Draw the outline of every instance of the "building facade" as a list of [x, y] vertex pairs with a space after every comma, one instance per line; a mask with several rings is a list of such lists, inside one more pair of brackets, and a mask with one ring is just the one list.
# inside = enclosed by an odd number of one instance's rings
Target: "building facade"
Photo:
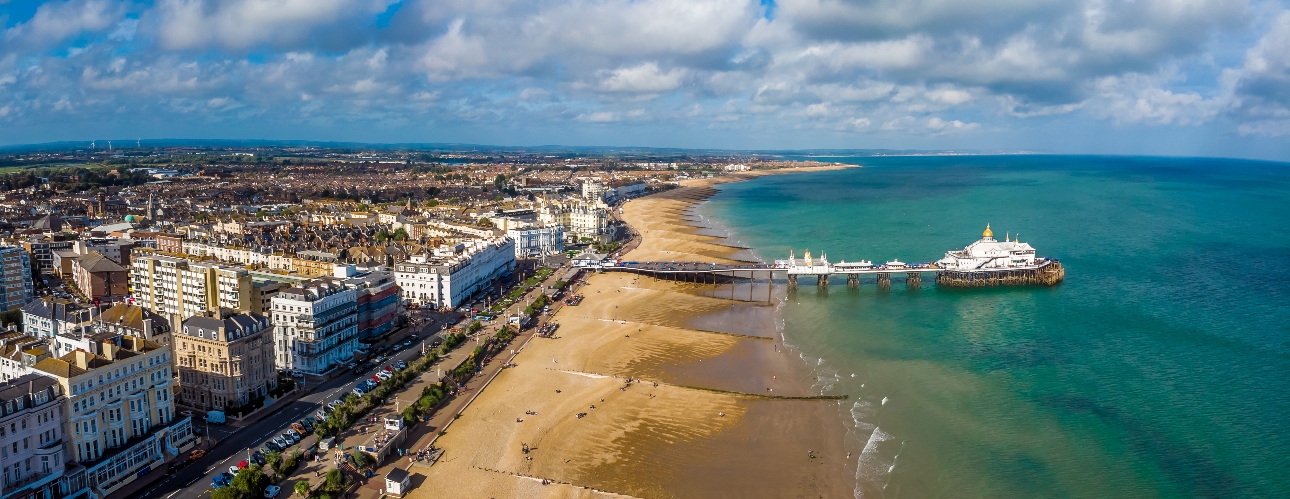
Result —
[[79, 333], [81, 328], [90, 322], [90, 309], [66, 299], [58, 299], [42, 298], [30, 301], [22, 310], [23, 314], [23, 329], [27, 334], [39, 337], [48, 337], [63, 334]]
[[547, 255], [558, 254], [564, 252], [564, 229], [560, 225], [550, 227], [508, 230], [506, 235], [514, 241], [516, 258], [535, 258]]
[[173, 376], [171, 353], [168, 348], [142, 338], [111, 333], [101, 333], [81, 339], [81, 347], [61, 357], [45, 356], [34, 363], [34, 370], [57, 381], [66, 397], [64, 434], [69, 459], [74, 459], [86, 468], [87, 484], [94, 495], [104, 497], [137, 478], [140, 470], [156, 467], [178, 456], [193, 444], [190, 419], [175, 417], [171, 389]]
[[272, 327], [267, 316], [251, 313], [241, 313], [216, 316], [193, 316], [184, 321], [178, 335], [174, 337], [175, 368], [179, 374], [182, 401], [185, 405], [206, 410], [226, 410], [244, 406], [256, 398], [264, 398], [278, 384], [274, 359]]
[[49, 237], [33, 237], [23, 243], [24, 247], [31, 256], [32, 260], [29, 264], [35, 266], [42, 271], [52, 269], [53, 261], [53, 252], [59, 250], [68, 250], [73, 247], [74, 241], [70, 240], [60, 240]]
[[0, 491], [0, 499], [59, 499], [84, 491], [85, 469], [74, 461], [70, 462], [64, 448], [65, 398], [56, 379], [36, 374], [29, 374], [0, 385], [0, 462], [3, 469], [3, 487]]
[[515, 268], [515, 242], [508, 237], [474, 240], [467, 243], [438, 246], [431, 255], [419, 255], [395, 265], [395, 276], [404, 300], [412, 304], [440, 308], [454, 308], [464, 303], [474, 294], [491, 286], [503, 275]]
[[290, 288], [278, 292], [271, 300], [275, 362], [279, 369], [299, 371], [310, 374], [319, 375], [352, 360], [354, 351], [358, 349], [358, 315], [355, 289], [345, 287], [339, 278], [320, 278], [296, 284]]
[[134, 297], [140, 305], [164, 315], [183, 318], [218, 311], [223, 308], [249, 312], [252, 308], [251, 277], [246, 269], [207, 262], [197, 262], [186, 259], [145, 253], [134, 255], [130, 276], [130, 286]]
[[347, 265], [345, 270], [346, 278], [341, 282], [345, 287], [354, 290], [357, 309], [358, 335], [359, 339], [377, 337], [392, 331], [397, 321], [399, 306], [399, 289], [393, 272], [385, 271], [349, 272], [353, 265]]
[[128, 295], [128, 287], [129, 273], [127, 269], [107, 257], [95, 252], [91, 252], [72, 261], [72, 276], [77, 287], [86, 297], [96, 302], [103, 299], [119, 298]]
[[33, 298], [34, 287], [32, 275], [32, 262], [27, 250], [20, 247], [0, 247], [0, 310], [12, 310], [22, 307]]
[[594, 203], [573, 202], [575, 203], [559, 203], [546, 205], [540, 208], [538, 216], [540, 223], [544, 226], [560, 226], [564, 228], [565, 236], [570, 240], [577, 240], [586, 239], [594, 242], [607, 243], [613, 240], [612, 229], [609, 224], [609, 213], [603, 204]]

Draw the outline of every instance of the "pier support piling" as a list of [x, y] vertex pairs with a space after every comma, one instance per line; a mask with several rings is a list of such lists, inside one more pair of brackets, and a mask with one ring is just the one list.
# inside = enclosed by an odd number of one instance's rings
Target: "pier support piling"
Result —
[[877, 284], [879, 289], [885, 290], [889, 290], [891, 285], [890, 274], [888, 273], [880, 273], [877, 277]]
[[851, 289], [859, 289], [860, 287], [859, 274], [848, 274], [848, 287]]
[[827, 289], [829, 285], [829, 274], [822, 274], [817, 276], [817, 287], [823, 288]]
[[911, 272], [907, 274], [906, 282], [908, 287], [912, 289], [921, 288], [921, 273], [915, 272]]
[[788, 287], [789, 290], [798, 290], [798, 275], [789, 274], [787, 277]]

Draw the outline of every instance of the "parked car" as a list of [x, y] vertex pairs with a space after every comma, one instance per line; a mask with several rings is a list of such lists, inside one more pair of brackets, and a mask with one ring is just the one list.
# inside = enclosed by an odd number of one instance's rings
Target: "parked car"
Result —
[[289, 446], [288, 442], [283, 436], [277, 436], [272, 439], [272, 443], [276, 444], [278, 446], [278, 450], [281, 451]]
[[199, 459], [205, 455], [206, 451], [201, 449], [197, 449], [190, 452], [189, 459], [194, 461]]
[[236, 465], [233, 465], [228, 468], [230, 474], [236, 475], [240, 468]]
[[307, 431], [314, 432], [314, 424], [312, 418], [306, 417], [298, 422], [305, 427]]
[[327, 417], [327, 411], [320, 409], [314, 413], [314, 417], [319, 421], [325, 420]]
[[382, 380], [386, 380], [393, 376], [388, 372], [382, 371], [378, 372], [376, 376], [380, 377]]
[[265, 489], [264, 496], [268, 499], [272, 499], [276, 497], [280, 492], [280, 487], [275, 485], [270, 485]]
[[223, 473], [212, 478], [212, 484], [213, 488], [218, 489], [228, 486], [231, 481], [232, 477], [227, 473]]
[[297, 422], [298, 423], [292, 423], [290, 426], [293, 431], [302, 436], [308, 433], [307, 429], [301, 423]]
[[205, 419], [207, 422], [217, 424], [222, 424], [226, 422], [225, 414], [221, 411], [211, 411], [206, 415]]
[[391, 365], [387, 365], [382, 368], [386, 372], [391, 373], [394, 371], [394, 367]]
[[394, 367], [399, 370], [403, 370], [407, 368], [408, 366], [405, 361], [399, 360], [394, 363]]
[[298, 443], [301, 439], [301, 437], [298, 433], [293, 430], [288, 430], [282, 435], [286, 438], [290, 440], [292, 444]]

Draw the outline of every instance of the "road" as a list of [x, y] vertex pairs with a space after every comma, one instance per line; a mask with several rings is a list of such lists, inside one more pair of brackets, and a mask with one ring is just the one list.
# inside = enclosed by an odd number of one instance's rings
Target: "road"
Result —
[[[395, 335], [389, 342], [402, 341], [412, 332], [419, 335], [417, 342], [407, 349], [394, 354], [363, 374], [344, 374], [311, 388], [311, 392], [257, 422], [242, 428], [214, 425], [208, 426], [198, 417], [193, 423], [218, 442], [204, 457], [172, 475], [166, 476], [145, 487], [141, 493], [133, 495], [128, 499], [196, 499], [207, 498], [212, 490], [211, 479], [248, 457], [248, 452], [261, 448], [265, 442], [285, 432], [290, 423], [297, 421], [320, 410], [323, 404], [340, 398], [351, 391], [360, 382], [371, 377], [380, 369], [396, 360], [410, 361], [420, 354], [421, 342], [428, 343], [440, 335], [441, 326], [451, 325], [460, 318], [459, 314], [445, 315], [413, 310], [410, 315], [419, 320], [417, 325]], [[527, 299], [511, 305], [497, 320], [492, 321], [488, 330], [493, 330], [504, 323], [504, 317], [520, 312], [527, 304]], [[559, 278], [567, 267], [558, 267], [539, 287], [538, 292], [542, 292]], [[284, 490], [280, 498], [292, 495], [291, 490]], [[286, 488], [291, 484], [279, 484]]]
[[[297, 421], [320, 410], [323, 404], [338, 399], [351, 392], [360, 381], [369, 378], [386, 365], [398, 359], [408, 362], [420, 354], [420, 340], [428, 342], [439, 335], [426, 335], [430, 329], [438, 329], [438, 322], [427, 322], [420, 325], [416, 331], [419, 336], [418, 342], [405, 350], [398, 352], [361, 375], [355, 374], [344, 374], [313, 388], [311, 392], [250, 426], [239, 428], [214, 425], [209, 425], [209, 435], [218, 442], [204, 457], [175, 473], [156, 481], [131, 499], [196, 499], [208, 496], [211, 490], [211, 479], [248, 457], [247, 452], [263, 447], [265, 442], [285, 432], [290, 423]], [[193, 425], [206, 431], [206, 423], [195, 416]], [[404, 338], [410, 331], [398, 335]]]

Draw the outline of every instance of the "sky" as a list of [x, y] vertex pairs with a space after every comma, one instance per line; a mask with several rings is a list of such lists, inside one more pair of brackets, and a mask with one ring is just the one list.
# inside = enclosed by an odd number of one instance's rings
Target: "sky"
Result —
[[497, 0], [0, 0], [0, 145], [69, 141], [181, 138], [711, 148], [746, 149], [917, 149], [1243, 157], [1290, 161], [1290, 0]]

